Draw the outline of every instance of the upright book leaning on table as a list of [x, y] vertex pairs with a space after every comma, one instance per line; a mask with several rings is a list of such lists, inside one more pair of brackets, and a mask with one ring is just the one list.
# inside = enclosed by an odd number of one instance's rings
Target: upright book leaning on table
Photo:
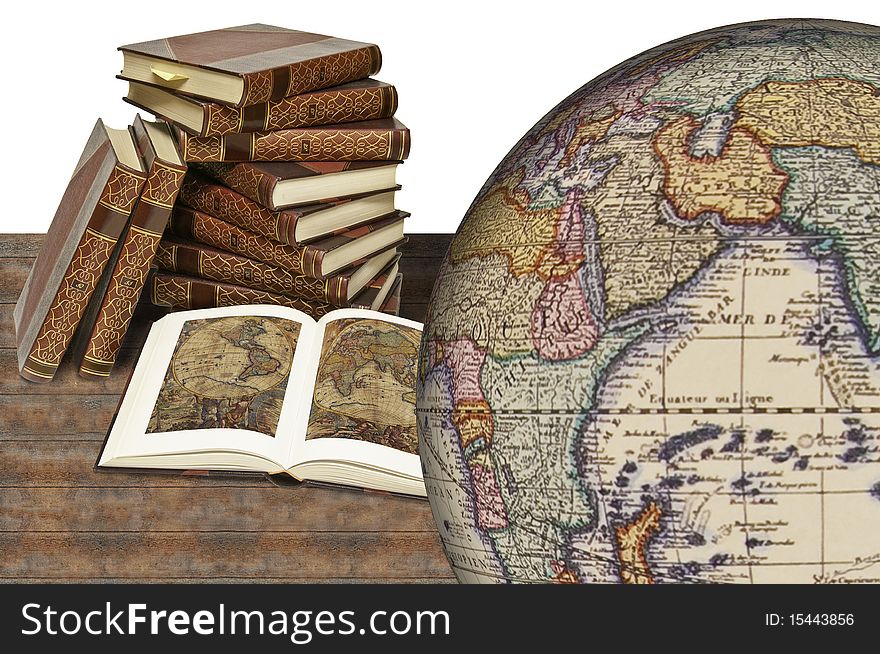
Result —
[[99, 119], [96, 123], [61, 201], [13, 312], [20, 375], [31, 381], [46, 382], [52, 379], [111, 257], [118, 240], [125, 228], [145, 182], [146, 172], [130, 129], [110, 129]]
[[99, 467], [237, 471], [287, 473], [293, 478], [425, 496], [425, 489], [418, 456], [415, 416], [415, 380], [422, 325], [405, 319], [365, 310], [339, 309], [317, 321], [294, 309], [263, 304], [171, 313], [153, 325], [98, 460]]

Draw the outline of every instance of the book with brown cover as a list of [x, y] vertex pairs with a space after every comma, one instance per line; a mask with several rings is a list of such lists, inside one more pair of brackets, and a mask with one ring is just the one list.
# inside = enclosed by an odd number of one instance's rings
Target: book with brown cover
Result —
[[157, 306], [169, 307], [176, 310], [211, 308], [252, 304], [268, 304], [285, 306], [302, 311], [315, 318], [319, 318], [336, 307], [327, 303], [271, 293], [242, 286], [160, 271], [155, 271], [148, 282], [149, 295], [151, 303]]
[[[316, 319], [337, 308], [329, 304], [314, 300], [268, 292], [233, 284], [161, 271], [154, 271], [148, 283], [151, 304], [178, 310], [200, 309], [255, 304], [266, 304], [290, 307], [304, 312]], [[382, 274], [372, 281], [370, 286], [351, 301], [349, 308], [370, 309], [377, 310], [377, 294], [392, 290], [392, 285], [385, 286], [388, 275]], [[379, 298], [379, 307], [384, 302], [384, 298]]]
[[407, 158], [410, 150], [410, 131], [394, 117], [378, 120], [281, 130], [207, 137], [195, 137], [176, 127], [182, 157], [188, 162], [294, 161], [342, 161], [403, 160]]
[[[204, 212], [249, 231], [288, 245], [298, 245], [339, 233], [363, 223], [378, 219], [394, 209], [394, 191], [389, 191], [381, 198], [377, 192], [276, 211], [269, 210], [236, 191], [191, 173], [185, 180], [180, 195], [180, 200], [189, 207]], [[322, 221], [322, 216], [343, 205], [349, 205], [351, 218], [347, 218], [340, 229], [334, 229], [333, 221]]]
[[398, 272], [394, 283], [380, 309], [381, 312], [393, 315], [399, 315], [400, 311], [401, 297], [401, 293], [403, 274]]
[[[289, 206], [325, 200], [336, 196], [356, 194], [395, 188], [394, 170], [400, 161], [357, 161], [349, 162], [325, 161], [321, 162], [264, 162], [208, 163], [194, 164], [195, 168], [270, 210], [276, 211]], [[322, 182], [338, 181], [345, 192], [329, 195], [320, 192], [300, 193], [300, 200], [289, 204], [276, 202], [276, 190], [280, 184], [288, 185], [300, 183], [309, 184], [319, 175]], [[390, 180], [381, 180], [378, 185], [362, 173], [369, 173], [374, 169], [391, 169]]]
[[[310, 90], [325, 88], [368, 77], [379, 71], [381, 64], [381, 53], [376, 45], [261, 24], [247, 25], [171, 37], [121, 46], [124, 57], [123, 78], [157, 84], [180, 93], [189, 94], [237, 106], [243, 106], [278, 100]], [[213, 92], [199, 83], [205, 76], [206, 71], [208, 77], [222, 79], [230, 89], [221, 93]]]
[[176, 94], [154, 84], [129, 82], [129, 91], [124, 100], [161, 118], [196, 136], [220, 136], [232, 133], [246, 133], [381, 119], [393, 116], [398, 106], [398, 96], [394, 85], [372, 79], [365, 79], [330, 88], [312, 91], [281, 99], [240, 108]]
[[[296, 274], [301, 274], [317, 279], [323, 279], [341, 270], [354, 265], [378, 252], [395, 247], [402, 242], [402, 222], [409, 213], [396, 211], [379, 220], [307, 245], [293, 246], [281, 243], [242, 229], [208, 214], [178, 204], [174, 209], [169, 222], [170, 231], [175, 235], [277, 266]], [[389, 235], [389, 240], [376, 249], [350, 260], [337, 261], [334, 266], [325, 266], [325, 259], [330, 252], [347, 246], [357, 239], [370, 235], [373, 231]]]
[[393, 288], [398, 272], [399, 258], [396, 259], [369, 283], [363, 291], [353, 298], [350, 307], [354, 308], [378, 311], [386, 300], [388, 295]]
[[28, 380], [45, 382], [52, 379], [139, 196], [146, 177], [130, 131], [109, 129], [98, 119], [61, 201], [14, 310], [18, 364], [21, 375]]
[[[350, 298], [362, 289], [350, 286], [353, 270], [348, 270], [322, 280], [318, 280], [236, 254], [197, 243], [166, 236], [160, 243], [155, 260], [160, 270], [248, 287], [264, 291], [332, 304], [341, 307], [348, 306]], [[399, 255], [392, 255], [394, 260], [399, 259]]]
[[[71, 348], [74, 361], [79, 362], [79, 372], [85, 376], [104, 377], [109, 375], [141, 294], [160, 239], [184, 178], [186, 168], [175, 150], [169, 127], [164, 123], [146, 123], [138, 114], [131, 128], [147, 172], [147, 178], [128, 225], [114, 251], [103, 275], [84, 314]], [[163, 151], [157, 153], [157, 146]]]

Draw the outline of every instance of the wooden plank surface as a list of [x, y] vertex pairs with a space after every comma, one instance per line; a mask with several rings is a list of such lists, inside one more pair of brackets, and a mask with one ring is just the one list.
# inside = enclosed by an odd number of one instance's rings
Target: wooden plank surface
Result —
[[[90, 582], [95, 581], [211, 581], [450, 582], [454, 579], [440, 545], [427, 501], [352, 490], [280, 485], [262, 476], [200, 476], [95, 472], [92, 467], [123, 387], [151, 324], [163, 311], [142, 304], [127, 337], [116, 369], [108, 380], [82, 380], [66, 361], [51, 384], [32, 384], [18, 377], [14, 346], [13, 307], [42, 240], [42, 235], [0, 235], [0, 474], [0, 583], [14, 581]], [[450, 235], [415, 235], [405, 247], [400, 267], [404, 274], [401, 316], [422, 320], [436, 273], [450, 241]]]

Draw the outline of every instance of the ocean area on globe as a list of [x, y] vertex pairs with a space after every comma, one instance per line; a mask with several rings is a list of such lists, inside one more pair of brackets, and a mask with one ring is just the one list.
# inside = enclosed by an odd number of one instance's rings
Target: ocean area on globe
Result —
[[880, 223], [880, 27], [805, 18], [744, 23], [687, 36], [633, 57], [577, 90], [537, 123], [501, 162], [477, 196], [452, 243], [429, 305], [420, 356], [417, 408], [419, 445], [428, 493], [445, 551], [461, 582], [706, 583], [877, 583], [880, 575]]

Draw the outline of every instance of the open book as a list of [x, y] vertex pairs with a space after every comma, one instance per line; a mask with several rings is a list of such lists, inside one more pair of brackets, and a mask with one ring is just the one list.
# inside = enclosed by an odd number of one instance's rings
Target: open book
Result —
[[426, 495], [418, 456], [415, 416], [415, 381], [421, 324], [369, 310], [342, 309], [329, 313], [317, 322], [303, 313], [286, 307], [252, 305], [172, 313], [153, 324], [98, 461], [99, 467], [242, 471], [290, 474], [295, 478], [417, 495]]

